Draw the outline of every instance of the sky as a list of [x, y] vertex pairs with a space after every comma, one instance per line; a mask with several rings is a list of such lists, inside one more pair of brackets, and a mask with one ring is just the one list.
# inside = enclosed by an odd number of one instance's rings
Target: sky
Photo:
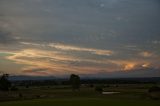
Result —
[[0, 0], [0, 73], [8, 73], [14, 75], [50, 76], [59, 76], [73, 74], [99, 76], [107, 77], [107, 75], [111, 77], [156, 77], [160, 76], [160, 4], [160, 0]]

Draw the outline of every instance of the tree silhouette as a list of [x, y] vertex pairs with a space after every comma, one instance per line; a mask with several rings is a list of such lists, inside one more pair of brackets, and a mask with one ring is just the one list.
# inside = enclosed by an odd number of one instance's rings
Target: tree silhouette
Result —
[[104, 92], [103, 91], [103, 86], [96, 86], [95, 88], [95, 92], [96, 91], [100, 93]]
[[73, 91], [74, 90], [78, 89], [79, 91], [80, 85], [80, 77], [78, 75], [72, 74], [70, 76], [70, 82], [72, 86]]
[[152, 86], [148, 91], [149, 93], [156, 92], [160, 92], [160, 87], [156, 86]]
[[150, 95], [151, 99], [157, 100], [160, 99], [160, 87], [158, 86], [152, 86], [148, 91], [149, 93], [149, 97]]
[[4, 75], [0, 76], [0, 90], [3, 91], [8, 91], [11, 86], [11, 82], [8, 80], [9, 74], [2, 74]]

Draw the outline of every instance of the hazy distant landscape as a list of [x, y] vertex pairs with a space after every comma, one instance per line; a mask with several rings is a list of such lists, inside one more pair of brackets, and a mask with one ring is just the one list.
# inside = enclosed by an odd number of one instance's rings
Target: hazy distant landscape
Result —
[[[41, 105], [39, 106], [48, 105], [46, 106], [53, 105], [70, 106], [74, 105], [83, 106], [94, 105], [92, 106], [103, 105], [108, 105], [115, 106], [121, 104], [119, 105], [129, 106], [127, 105], [135, 106], [133, 105], [159, 106], [160, 104], [159, 99], [160, 101], [160, 92], [155, 89], [157, 89], [156, 87], [160, 86], [160, 79], [159, 77], [155, 78], [127, 78], [97, 79], [93, 78], [87, 79], [88, 78], [82, 79], [80, 81], [80, 85], [75, 87], [71, 84], [77, 84], [77, 80], [76, 83], [72, 83], [71, 79], [67, 78], [61, 78], [57, 79], [57, 78], [45, 77], [33, 77], [21, 76], [20, 79], [16, 76], [15, 75], [14, 80], [9, 80], [12, 82], [12, 86], [9, 91], [0, 91], [0, 105], [9, 106], [32, 105]], [[153, 91], [149, 91], [152, 90], [153, 88]], [[28, 78], [28, 80], [25, 79]]]
[[37, 105], [42, 106], [74, 106], [103, 106], [107, 105], [112, 106], [116, 106], [120, 105], [125, 106], [133, 106], [137, 105], [152, 106], [160, 106], [160, 19], [160, 0], [0, 0], [0, 106], [29, 106], [27, 105], [33, 106]]

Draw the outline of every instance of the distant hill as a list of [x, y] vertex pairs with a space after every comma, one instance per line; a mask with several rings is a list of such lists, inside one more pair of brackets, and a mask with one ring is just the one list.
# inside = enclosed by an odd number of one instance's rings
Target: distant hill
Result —
[[19, 80], [52, 80], [56, 78], [53, 76], [10, 76], [9, 79], [10, 80], [14, 81]]
[[[131, 78], [129, 79], [134, 78], [160, 78], [160, 71], [159, 69], [149, 68], [145, 68], [143, 69], [131, 70], [125, 71], [109, 72], [102, 73], [90, 74], [80, 74], [81, 79], [109, 79], [107, 78], [111, 79], [124, 78]], [[25, 76], [21, 75], [23, 76], [19, 75], [21, 76], [11, 76], [10, 75], [9, 80], [15, 81], [16, 80], [47, 80], [62, 79], [68, 79], [69, 77], [69, 75], [58, 76], [54, 77], [56, 76]]]

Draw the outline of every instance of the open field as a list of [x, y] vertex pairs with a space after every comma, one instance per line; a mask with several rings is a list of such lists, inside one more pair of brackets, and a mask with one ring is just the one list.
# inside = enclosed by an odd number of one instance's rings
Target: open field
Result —
[[111, 84], [110, 86], [106, 87], [105, 87], [104, 91], [109, 91], [120, 92], [119, 94], [107, 95], [103, 95], [100, 93], [95, 91], [94, 88], [83, 85], [80, 90], [81, 91], [72, 91], [70, 87], [68, 86], [51, 86], [31, 87], [27, 88], [23, 87], [19, 87], [19, 90], [17, 91], [4, 92], [0, 92], [0, 99], [1, 101], [0, 106], [33, 106], [37, 105], [42, 106], [49, 106], [53, 105], [58, 106], [56, 105], [65, 106], [74, 106], [72, 105], [81, 106], [88, 106], [90, 105], [95, 106], [99, 105], [103, 106], [107, 105], [114, 106], [120, 105], [125, 106], [145, 105], [146, 106], [159, 106], [160, 104], [160, 100], [152, 100], [148, 92], [149, 87], [154, 86], [151, 84], [121, 84], [114, 86], [116, 85]]
[[77, 98], [75, 99], [51, 99], [35, 100], [26, 101], [12, 102], [8, 102], [0, 103], [1, 106], [37, 106], [35, 105], [42, 106], [91, 106], [89, 105], [94, 106], [108, 106], [106, 105], [113, 106], [158, 106], [160, 105], [160, 101], [156, 101], [148, 100], [150, 101], [138, 100], [119, 100], [99, 98], [91, 98], [93, 99], [85, 98]]

